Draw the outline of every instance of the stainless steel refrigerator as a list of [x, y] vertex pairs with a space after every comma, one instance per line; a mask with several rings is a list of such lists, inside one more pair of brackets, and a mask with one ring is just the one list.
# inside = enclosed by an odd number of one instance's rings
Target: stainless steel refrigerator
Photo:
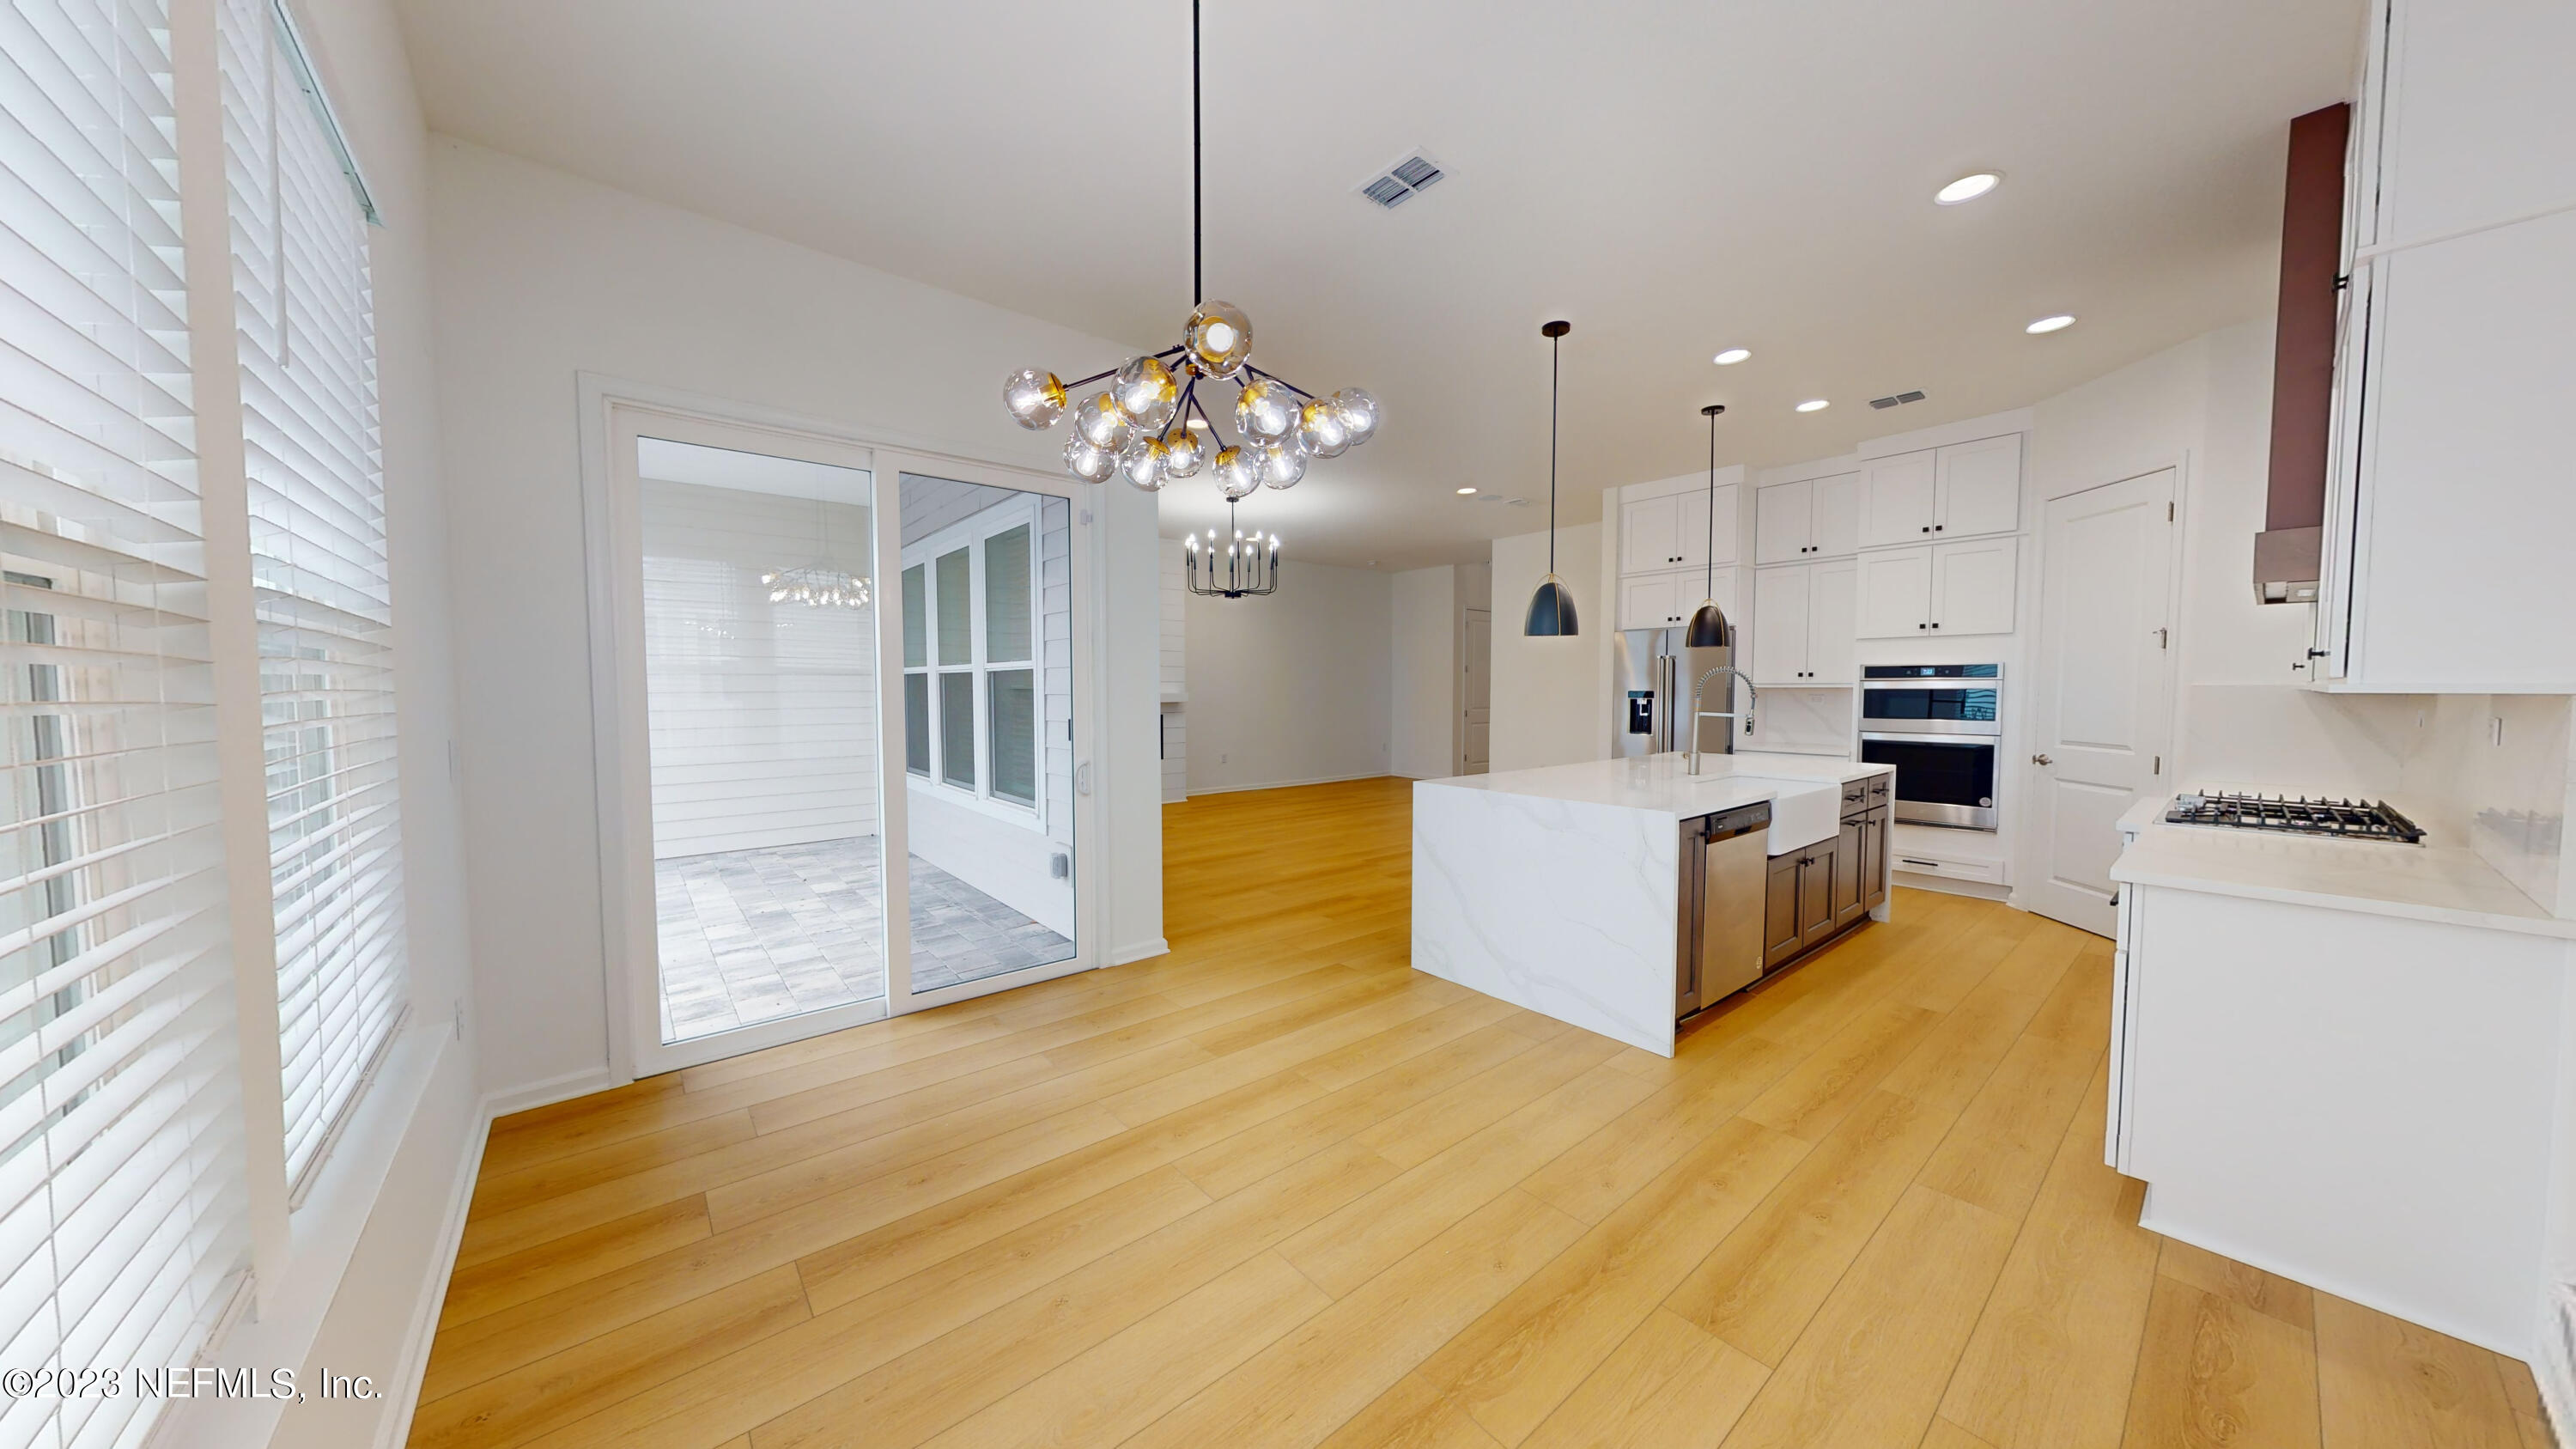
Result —
[[[1683, 628], [1672, 628], [1621, 631], [1614, 636], [1614, 701], [1618, 710], [1613, 752], [1622, 758], [1690, 749], [1687, 725], [1693, 687], [1710, 668], [1733, 663], [1730, 647], [1686, 648]], [[1709, 679], [1702, 709], [1716, 711], [1739, 709], [1748, 701], [1741, 682], [1728, 674]], [[1700, 747], [1708, 753], [1733, 753], [1742, 721], [1712, 720], [1703, 723]]]

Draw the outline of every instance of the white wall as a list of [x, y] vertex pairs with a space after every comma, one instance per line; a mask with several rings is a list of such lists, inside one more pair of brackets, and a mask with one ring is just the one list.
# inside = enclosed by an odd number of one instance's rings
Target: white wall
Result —
[[[1131, 350], [442, 136], [430, 150], [443, 420], [458, 535], [456, 612], [471, 861], [482, 1080], [487, 1089], [545, 1095], [609, 1082], [607, 971], [601, 932], [576, 390], [582, 371], [815, 419], [873, 437], [1052, 471], [1061, 443], [1015, 428], [994, 402], [995, 379], [1017, 364], [1088, 371]], [[1160, 950], [1160, 818], [1155, 799], [1154, 509], [1151, 498], [1120, 488], [1092, 491], [1086, 504], [1104, 525], [1106, 735], [1095, 768], [1109, 837], [1084, 857], [1109, 882], [1104, 956], [1111, 961]]]
[[1163, 539], [1157, 542], [1160, 662], [1158, 679], [1162, 704], [1159, 733], [1161, 797], [1166, 804], [1182, 801], [1188, 797], [1187, 758], [1187, 595], [1183, 572], [1184, 547], [1178, 539]]
[[1456, 727], [1461, 699], [1458, 623], [1461, 610], [1459, 569], [1452, 565], [1400, 572], [1392, 577], [1392, 774], [1413, 778], [1442, 778], [1456, 773]]
[[1190, 739], [1187, 769], [1189, 794], [1198, 794], [1383, 775], [1390, 770], [1392, 597], [1390, 574], [1307, 564], [1290, 559], [1283, 565], [1278, 591], [1268, 596], [1232, 599], [1186, 596]]
[[640, 521], [654, 851], [657, 860], [723, 851], [771, 848], [877, 834], [879, 818], [875, 662], [876, 609], [771, 602], [765, 572], [820, 562], [862, 576], [874, 572], [869, 508], [663, 480], [642, 479]]
[[[403, 1413], [426, 1338], [479, 1132], [471, 1023], [460, 1041], [454, 1023], [472, 1010], [464, 825], [448, 746], [458, 734], [448, 509], [433, 342], [427, 144], [397, 25], [387, 0], [299, 0], [294, 6], [319, 73], [384, 218], [370, 235], [380, 421], [392, 590], [399, 635], [397, 697], [411, 1017], [294, 1217], [288, 1269], [263, 1281], [260, 1313], [237, 1323], [211, 1356], [224, 1368], [295, 1368], [310, 1382], [322, 1366], [374, 1375], [391, 1398], [353, 1401], [202, 1400], [176, 1404], [158, 1442], [229, 1449], [273, 1443], [295, 1449], [367, 1445]], [[211, 7], [203, 0], [180, 0], [173, 31], [211, 36]]]
[[1604, 606], [1605, 530], [1599, 522], [1558, 529], [1555, 546], [1556, 568], [1579, 603], [1579, 636], [1535, 639], [1523, 634], [1527, 604], [1548, 571], [1549, 537], [1545, 531], [1494, 540], [1491, 566], [1493, 727], [1490, 760], [1494, 772], [1603, 758], [1608, 755], [1610, 640], [1616, 620]]

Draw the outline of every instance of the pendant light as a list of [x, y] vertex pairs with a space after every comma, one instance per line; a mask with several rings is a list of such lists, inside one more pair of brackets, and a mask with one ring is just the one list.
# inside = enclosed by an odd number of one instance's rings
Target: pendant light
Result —
[[[1158, 492], [1170, 480], [1192, 477], [1206, 465], [1229, 503], [1263, 487], [1284, 490], [1302, 481], [1310, 459], [1330, 459], [1371, 439], [1382, 418], [1377, 398], [1357, 387], [1318, 397], [1249, 363], [1253, 331], [1247, 315], [1230, 303], [1206, 299], [1203, 283], [1203, 159], [1198, 0], [1192, 0], [1193, 309], [1179, 344], [1067, 384], [1041, 369], [1018, 369], [1003, 381], [1003, 405], [1021, 427], [1042, 432], [1070, 413], [1075, 423], [1062, 457], [1068, 473], [1095, 484], [1117, 475], [1144, 492]], [[1200, 383], [1236, 385], [1232, 422], [1239, 440], [1228, 445], [1196, 392]], [[1108, 387], [1075, 403], [1069, 390], [1105, 381]]]
[[1558, 450], [1559, 340], [1570, 331], [1570, 322], [1558, 320], [1545, 323], [1540, 331], [1551, 343], [1551, 362], [1549, 570], [1533, 596], [1527, 612], [1524, 634], [1533, 637], [1568, 637], [1580, 634], [1574, 595], [1555, 571], [1556, 517]]
[[1726, 410], [1722, 403], [1703, 406], [1701, 413], [1709, 419], [1708, 492], [1708, 519], [1709, 533], [1706, 556], [1707, 573], [1704, 585], [1704, 598], [1688, 623], [1684, 643], [1689, 648], [1733, 647], [1734, 629], [1713, 596], [1715, 511], [1714, 500], [1715, 482], [1716, 418]]

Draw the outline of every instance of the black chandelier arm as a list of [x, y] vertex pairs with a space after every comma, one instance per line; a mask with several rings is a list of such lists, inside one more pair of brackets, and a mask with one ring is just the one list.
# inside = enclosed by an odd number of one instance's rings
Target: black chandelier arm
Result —
[[1275, 382], [1308, 401], [1318, 401], [1317, 397], [1287, 380], [1246, 363], [1243, 369], [1254, 376], [1268, 381]]

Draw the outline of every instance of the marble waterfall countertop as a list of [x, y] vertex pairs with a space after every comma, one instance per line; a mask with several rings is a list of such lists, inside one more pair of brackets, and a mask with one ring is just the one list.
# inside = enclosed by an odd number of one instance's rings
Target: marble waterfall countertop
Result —
[[1688, 755], [1677, 753], [1560, 765], [1420, 782], [1425, 787], [1463, 789], [1648, 812], [1679, 820], [1767, 800], [1775, 812], [1768, 853], [1776, 856], [1832, 837], [1839, 827], [1842, 784], [1889, 772], [1890, 767], [1822, 756], [1743, 752], [1704, 755], [1699, 776], [1688, 773]]
[[[1888, 768], [1808, 755], [1706, 755], [1701, 776], [1691, 776], [1681, 754], [1567, 765], [1416, 783], [1414, 788], [1412, 964], [1416, 969], [1663, 1056], [1673, 1052], [1682, 883], [1681, 820], [1768, 800], [1774, 811], [1766, 849], [1776, 856], [1837, 834], [1845, 783], [1883, 773]], [[1765, 904], [1759, 897], [1733, 902], [1727, 908], [1759, 913]]]
[[2280, 832], [2165, 823], [2162, 817], [2171, 797], [2157, 796], [2138, 802], [2118, 823], [2127, 845], [2109, 873], [2113, 880], [2576, 940], [2576, 921], [2552, 916], [2468, 847], [2436, 840], [2420, 845], [2294, 835]]

